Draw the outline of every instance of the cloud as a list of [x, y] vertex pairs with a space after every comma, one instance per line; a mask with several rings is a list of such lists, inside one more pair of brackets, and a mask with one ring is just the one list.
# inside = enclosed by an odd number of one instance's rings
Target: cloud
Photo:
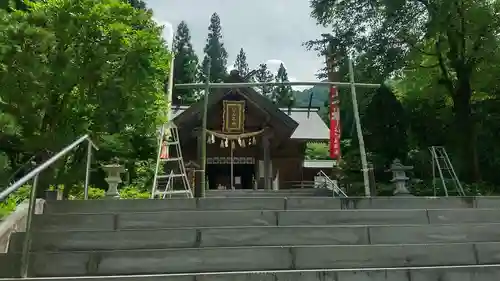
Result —
[[[309, 86], [293, 86], [292, 89], [298, 91], [302, 91], [313, 87]], [[293, 77], [289, 77], [289, 81], [292, 82], [297, 82], [298, 80], [297, 78]]]
[[235, 68], [234, 66], [236, 62], [234, 61], [228, 65], [227, 68], [228, 73], [235, 69]]
[[[281, 60], [277, 59], [270, 59], [266, 61], [268, 68], [272, 73], [276, 75], [281, 64], [283, 64], [285, 68], [288, 72], [288, 70], [285, 63]], [[292, 86], [293, 90], [302, 91], [306, 89], [311, 88], [311, 86]], [[292, 82], [297, 82], [298, 80], [294, 76], [290, 76], [290, 73], [288, 73], [289, 75], [289, 81]]]
[[168, 43], [169, 47], [172, 43], [174, 35], [174, 31], [172, 23], [171, 23], [168, 21], [160, 20], [156, 18], [153, 17], [153, 20], [157, 22], [160, 26], [164, 26], [163, 27], [162, 35], [163, 39]]
[[280, 66], [282, 63], [285, 67], [286, 70], [286, 66], [285, 64], [282, 60], [276, 59], [270, 59], [265, 62], [266, 63], [269, 70], [274, 74], [276, 74], [277, 73]]

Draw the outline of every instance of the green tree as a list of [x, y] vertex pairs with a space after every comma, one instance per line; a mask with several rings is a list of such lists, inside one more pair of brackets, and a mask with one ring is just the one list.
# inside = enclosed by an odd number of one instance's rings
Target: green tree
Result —
[[239, 74], [243, 77], [245, 77], [249, 72], [249, 67], [247, 61], [246, 53], [244, 52], [243, 48], [241, 48], [236, 58], [236, 60], [234, 66], [235, 69], [238, 70]]
[[32, 1], [30, 0], [3, 0], [1, 1], [0, 2], [0, 9], [2, 9], [8, 12], [11, 12], [15, 10], [19, 10], [26, 11], [28, 8], [28, 4], [27, 6], [26, 1]]
[[[197, 74], [198, 58], [193, 49], [191, 38], [190, 31], [186, 23], [183, 20], [178, 26], [174, 41], [174, 51], [175, 55], [174, 64], [174, 83], [178, 84], [187, 83], [192, 83], [196, 82]], [[197, 89], [174, 89], [173, 96], [173, 104], [191, 104], [196, 101], [196, 97]]]
[[320, 24], [330, 26], [337, 45], [351, 50], [358, 54], [357, 64], [365, 67], [365, 72], [385, 76], [398, 73], [411, 56], [425, 54], [432, 57], [435, 63], [425, 66], [432, 71], [437, 70], [440, 82], [453, 102], [454, 116], [455, 151], [460, 155], [463, 175], [466, 180], [477, 180], [481, 179], [477, 151], [477, 141], [476, 120], [472, 113], [472, 99], [475, 87], [471, 79], [487, 68], [486, 64], [498, 63], [498, 34], [500, 30], [499, 1], [482, 1], [464, 0], [458, 1], [420, 0], [398, 1], [373, 1], [369, 2], [361, 0], [340, 1], [330, 0], [311, 0], [312, 15]]
[[[267, 64], [260, 64], [255, 74], [255, 78], [257, 82], [263, 83], [270, 82], [274, 81], [274, 76], [270, 71], [267, 66]], [[259, 86], [262, 95], [269, 97], [271, 96], [273, 88], [272, 86]]]
[[407, 135], [408, 125], [403, 107], [390, 88], [383, 84], [373, 96], [366, 109], [363, 120], [365, 141], [366, 140], [367, 149], [381, 160], [376, 162], [376, 168], [385, 168], [396, 158], [404, 161], [408, 152]]
[[[271, 99], [272, 99], [274, 103], [278, 104], [280, 106], [291, 107], [294, 105], [295, 101], [293, 94], [293, 88], [289, 85], [278, 85], [273, 90]], [[276, 77], [276, 82], [289, 82], [288, 75], [286, 69], [282, 63], [281, 63], [277, 73], [275, 77]]]
[[[30, 4], [30, 12], [7, 13], [0, 11], [0, 29], [10, 32], [0, 32], [0, 79], [2, 86], [2, 98], [4, 102], [0, 104], [0, 115], [11, 116], [21, 133], [17, 135], [0, 132], [0, 150], [9, 153], [19, 151], [27, 155], [38, 155], [36, 161], [40, 163], [83, 134], [90, 133], [96, 141], [102, 142], [106, 139], [115, 138], [122, 147], [135, 147], [133, 140], [139, 137], [152, 139], [153, 145], [160, 114], [164, 109], [163, 80], [168, 69], [169, 55], [165, 49], [165, 43], [161, 36], [161, 30], [152, 19], [150, 13], [132, 7], [118, 0], [47, 0]], [[83, 177], [84, 150], [77, 150], [76, 154], [67, 156], [39, 179], [43, 187], [54, 183], [54, 175], [60, 181], [72, 184]], [[103, 146], [98, 157], [107, 154], [109, 150], [118, 148]], [[139, 30], [135, 26], [145, 27]]]
[[145, 10], [148, 8], [143, 0], [123, 0], [125, 1], [131, 5], [133, 7], [137, 9], [140, 9]]
[[205, 80], [207, 68], [210, 60], [210, 76], [209, 78], [211, 82], [223, 82], [227, 75], [227, 59], [228, 55], [226, 50], [222, 41], [222, 34], [220, 18], [216, 12], [211, 17], [210, 24], [208, 28], [209, 32], [206, 45], [204, 49], [205, 55], [200, 70], [201, 78]]

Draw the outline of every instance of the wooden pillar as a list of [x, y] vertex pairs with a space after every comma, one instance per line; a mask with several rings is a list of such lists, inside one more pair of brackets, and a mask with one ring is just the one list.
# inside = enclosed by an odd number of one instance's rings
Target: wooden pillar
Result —
[[271, 177], [270, 164], [270, 144], [269, 135], [265, 134], [262, 139], [263, 151], [264, 172], [264, 189], [269, 191], [272, 187]]
[[[201, 154], [202, 146], [206, 144], [202, 143], [202, 139], [201, 130], [200, 130], [195, 131], [195, 132], [197, 143], [196, 147], [197, 149], [197, 154], [196, 152], [197, 157], [197, 161], [201, 168], [202, 164], [203, 159]], [[197, 172], [196, 174], [194, 192], [194, 197], [198, 198], [203, 197], [204, 197], [205, 192], [202, 190], [201, 185], [201, 178], [202, 174], [201, 172]]]

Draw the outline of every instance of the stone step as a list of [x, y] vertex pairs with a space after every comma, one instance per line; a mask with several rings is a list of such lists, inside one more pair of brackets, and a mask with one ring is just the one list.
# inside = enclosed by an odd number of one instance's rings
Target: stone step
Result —
[[[393, 267], [436, 266], [470, 265], [483, 264], [498, 264], [500, 260], [500, 243], [477, 243], [475, 244], [451, 244], [340, 246], [323, 245], [319, 246], [273, 247], [250, 247], [216, 248], [149, 250], [115, 251], [61, 252], [46, 252], [32, 253], [30, 259], [30, 275], [35, 277], [146, 274], [183, 273], [216, 272], [245, 271], [328, 269], [382, 268]], [[14, 266], [20, 255], [11, 253], [2, 258], [8, 262], [0, 264], [0, 271], [1, 277], [12, 277], [19, 269]]]
[[272, 197], [277, 196], [284, 197], [311, 196], [328, 197], [332, 197], [333, 195], [332, 191], [325, 189], [303, 188], [305, 189], [296, 189], [274, 190], [211, 190], [206, 192], [206, 197], [246, 197], [250, 196], [257, 197]]
[[275, 197], [260, 198], [252, 197], [209, 198], [197, 199], [180, 199], [152, 200], [145, 199], [127, 200], [76, 200], [56, 201], [47, 203], [44, 213], [96, 213], [139, 212], [150, 212], [176, 210], [283, 210], [318, 209], [449, 209], [472, 208], [500, 208], [500, 197], [414, 197], [378, 197], [374, 198], [354, 197], [346, 198], [302, 197], [294, 197], [286, 198], [282, 197]]
[[[46, 232], [35, 232], [32, 237], [32, 246], [31, 251], [74, 251], [159, 249], [176, 248], [262, 246], [324, 245], [414, 244], [451, 243], [482, 242], [500, 242], [500, 224], [473, 224], [469, 225], [423, 225], [401, 226], [328, 226], [288, 227], [252, 227], [181, 229], [140, 230], [102, 231]], [[9, 252], [22, 252], [24, 233], [14, 233], [9, 244]]]
[[177, 211], [109, 214], [43, 214], [34, 216], [33, 226], [35, 230], [43, 231], [106, 230], [141, 229], [154, 229], [188, 227], [261, 226], [297, 226], [320, 225], [376, 225], [441, 224], [476, 223], [491, 223], [500, 222], [500, 211], [496, 209], [447, 209], [443, 210], [307, 210], [281, 211], [240, 210], [234, 211]]
[[[79, 281], [489, 281], [500, 280], [500, 266], [482, 266], [474, 265], [472, 266], [457, 266], [430, 268], [426, 267], [378, 269], [336, 270], [298, 271], [277, 271], [236, 273], [223, 273], [177, 274], [133, 276], [87, 277], [78, 278]], [[67, 278], [38, 278], [29, 280], [46, 281], [72, 280]], [[19, 281], [19, 279], [3, 279], [3, 281]]]

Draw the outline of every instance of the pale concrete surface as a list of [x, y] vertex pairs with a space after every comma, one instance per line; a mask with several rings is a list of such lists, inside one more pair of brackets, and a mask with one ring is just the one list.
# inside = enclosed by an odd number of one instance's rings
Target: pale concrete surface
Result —
[[[139, 277], [131, 276], [117, 276], [110, 278], [103, 277], [99, 278], [80, 278], [77, 280], [86, 281], [149, 281], [491, 281], [500, 280], [500, 267], [466, 267], [464, 268], [446, 268], [430, 269], [428, 268], [379, 270], [325, 271], [310, 272], [268, 273], [223, 274], [176, 276], [143, 276]], [[4, 279], [1, 281], [17, 281], [20, 279]], [[46, 279], [42, 278], [38, 281], [53, 281], [53, 279]]]
[[296, 269], [340, 268], [354, 268], [387, 267], [422, 266], [434, 266], [466, 265], [477, 264], [473, 244], [430, 244], [428, 245], [379, 245], [357, 246], [324, 246], [294, 247], [293, 251]]
[[[169, 230], [138, 230], [116, 231], [92, 231], [48, 232], [35, 232], [32, 238], [32, 251], [68, 251], [103, 250], [122, 250], [145, 249], [189, 248], [198, 246], [196, 229], [171, 229]], [[16, 233], [12, 238], [9, 249], [10, 252], [21, 252], [23, 243], [24, 233]]]
[[153, 229], [183, 227], [210, 227], [233, 226], [272, 226], [276, 225], [285, 226], [326, 225], [410, 225], [439, 224], [482, 223], [493, 223], [500, 222], [500, 211], [492, 209], [467, 209], [445, 210], [377, 210], [305, 210], [275, 211], [253, 210], [219, 211], [177, 211], [155, 212], [128, 212], [116, 214], [52, 214], [36, 215], [34, 219], [35, 229], [48, 231], [93, 230], [138, 229]]
[[[486, 242], [500, 242], [500, 224], [473, 224], [469, 225], [418, 225], [408, 226], [404, 225], [374, 226], [312, 226], [272, 227], [238, 227], [175, 229], [100, 231], [35, 232], [33, 236], [32, 251], [69, 251], [102, 250], [166, 249], [173, 248], [218, 247], [253, 246], [282, 246], [305, 245], [349, 245], [404, 244], [459, 243]], [[12, 252], [21, 252], [24, 234], [17, 233], [12, 236], [9, 249]]]
[[[223, 193], [230, 193], [234, 195], [227, 197], [211, 197], [200, 199], [193, 199], [179, 198], [163, 200], [148, 200], [144, 199], [132, 200], [117, 200], [113, 201], [101, 200], [91, 200], [85, 201], [81, 200], [61, 201], [50, 202], [44, 213], [109, 213], [132, 212], [156, 212], [174, 210], [271, 210], [342, 209], [457, 209], [480, 208], [500, 208], [500, 197], [381, 197], [369, 198], [359, 197], [339, 198], [310, 196], [302, 197], [301, 193], [295, 192], [288, 194], [281, 192], [270, 191], [266, 192], [262, 191], [250, 193], [246, 191], [216, 191]], [[272, 196], [265, 195], [272, 194]]]
[[336, 198], [314, 197], [290, 197], [292, 198], [287, 198], [286, 203], [286, 208], [289, 210], [302, 210], [309, 209], [313, 210], [326, 209], [342, 209], [343, 200]]
[[69, 214], [65, 215], [61, 214], [43, 214], [33, 216], [33, 230], [56, 231], [63, 231], [86, 230], [115, 230], [115, 215], [111, 214]]
[[192, 199], [182, 198], [165, 200], [133, 199], [107, 200], [66, 200], [50, 202], [45, 209], [45, 213], [105, 213], [128, 212], [149, 212], [175, 210], [196, 210], [196, 201]]
[[396, 224], [427, 224], [428, 220], [427, 215], [425, 210], [400, 210], [396, 211], [386, 210], [324, 210], [320, 211], [294, 211], [278, 212], [278, 223], [283, 226], [292, 225], [370, 225], [385, 224], [383, 225]]
[[480, 244], [443, 244], [421, 245], [380, 245], [358, 246], [333, 246], [329, 245], [315, 246], [285, 247], [250, 247], [183, 249], [115, 251], [71, 252], [42, 252], [34, 254], [31, 259], [33, 276], [45, 277], [54, 276], [99, 275], [185, 273], [229, 271], [275, 270], [298, 269], [320, 269], [324, 268], [339, 269], [349, 269], [377, 267], [385, 268], [392, 267], [472, 265], [478, 264], [477, 256], [480, 262], [489, 263], [498, 262], [500, 243], [484, 243]]
[[454, 210], [429, 210], [427, 211], [430, 223], [433, 224], [440, 224], [463, 223], [495, 223], [500, 222], [500, 210], [496, 209], [456, 209]]
[[201, 229], [201, 247], [216, 247], [239, 246], [253, 246], [304, 245], [344, 245], [367, 244], [369, 243], [367, 228], [362, 227], [353, 227], [349, 228], [341, 227], [277, 227], [259, 228], [253, 227], [251, 228], [230, 228], [208, 229]]
[[478, 208], [500, 208], [500, 196], [477, 196], [479, 197], [475, 197], [475, 207]]
[[476, 242], [500, 242], [500, 224], [465, 224], [443, 225], [425, 225], [403, 226], [372, 226], [368, 227], [371, 244], [410, 244], [433, 243], [453, 243]]
[[[29, 204], [28, 200], [18, 205], [15, 211], [1, 221], [0, 222], [0, 253], [4, 253], [8, 251], [10, 238], [13, 233], [25, 231], [26, 229], [26, 223], [28, 212]], [[36, 199], [35, 203], [35, 207], [34, 214], [40, 214], [44, 212], [45, 200], [41, 199]]]
[[32, 275], [43, 277], [56, 276], [95, 275], [144, 274], [192, 272], [190, 273], [217, 271], [260, 270], [283, 269], [289, 269], [292, 262], [289, 248], [275, 247], [270, 248], [230, 248], [167, 250], [112, 251], [104, 252], [42, 253], [34, 254], [33, 259]]
[[286, 199], [282, 198], [268, 198], [270, 197], [258, 198], [255, 197], [251, 198], [202, 198], [198, 199], [198, 204], [197, 206], [198, 210], [285, 210], [285, 205]]
[[372, 198], [363, 198], [356, 200], [356, 198], [350, 198], [344, 199], [350, 201], [347, 207], [354, 209], [451, 209], [474, 208], [474, 197], [374, 197]]
[[156, 228], [185, 227], [203, 227], [234, 226], [265, 226], [276, 225], [276, 213], [273, 211], [261, 211], [246, 210], [242, 211], [207, 211], [201, 212], [195, 211], [191, 212], [187, 211], [152, 213], [124, 213], [117, 215], [117, 229], [123, 229]]

